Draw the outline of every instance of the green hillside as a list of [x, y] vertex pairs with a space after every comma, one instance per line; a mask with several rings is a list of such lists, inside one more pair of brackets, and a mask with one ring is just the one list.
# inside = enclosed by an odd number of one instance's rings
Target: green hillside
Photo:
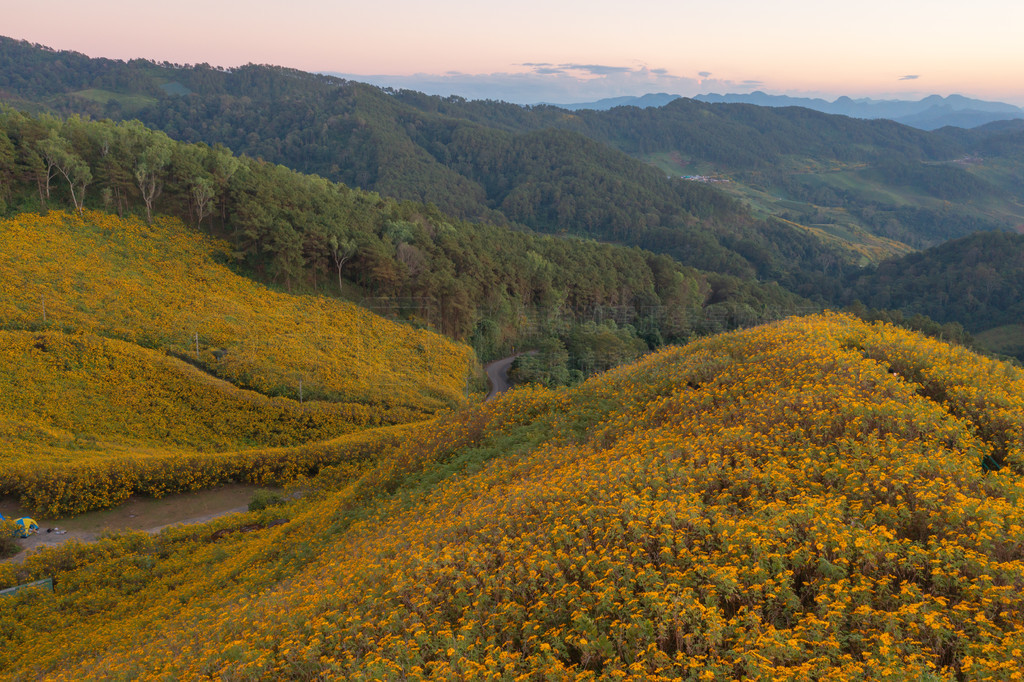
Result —
[[[928, 250], [885, 262], [848, 278], [843, 288], [841, 302], [847, 304], [857, 300], [871, 308], [898, 309], [909, 315], [921, 314], [943, 323], [958, 322], [978, 338], [982, 345], [994, 351], [1021, 357], [1021, 337], [1014, 330], [1024, 316], [1024, 235], [1002, 232], [985, 232], [950, 241]], [[999, 328], [1002, 332], [985, 335], [981, 333]]]
[[[225, 260], [249, 275], [290, 292], [344, 297], [467, 342], [486, 360], [560, 328], [604, 318], [611, 308], [618, 324], [644, 329], [654, 346], [662, 340], [681, 340], [696, 332], [716, 331], [735, 324], [727, 318], [770, 319], [805, 302], [776, 286], [686, 267], [661, 254], [564, 235], [544, 237], [503, 225], [460, 221], [427, 204], [397, 201], [231, 153], [223, 147], [180, 143], [138, 124], [26, 115], [0, 108], [0, 201], [12, 211], [41, 211], [61, 207], [151, 216], [172, 214], [194, 228], [230, 241]], [[706, 257], [721, 256], [724, 269], [746, 262], [694, 230], [694, 253], [706, 242], [711, 245]], [[800, 246], [780, 240], [788, 249]]]
[[[250, 65], [233, 69], [95, 59], [0, 38], [0, 62], [10, 67], [0, 75], [0, 91], [8, 102], [26, 108], [141, 121], [184, 141], [228, 145], [232, 150], [388, 196], [433, 204], [454, 216], [632, 245], [667, 254], [697, 269], [779, 281], [805, 295], [829, 286], [822, 278], [978, 231], [1005, 230], [1024, 223], [1019, 130], [996, 126], [963, 133], [921, 131], [884, 120], [864, 121], [794, 107], [773, 108], [678, 99], [661, 108], [618, 107], [608, 111], [568, 111], [549, 106], [527, 107], [395, 91], [282, 68]], [[728, 181], [709, 185], [679, 177], [708, 174]]]
[[978, 230], [1006, 229], [1024, 222], [1024, 198], [1019, 169], [1023, 161], [1020, 126], [995, 124], [961, 134], [948, 130], [929, 133], [884, 120], [867, 121], [829, 115], [797, 107], [777, 108], [738, 104], [708, 104], [683, 98], [659, 108], [618, 107], [608, 111], [581, 110], [569, 113], [549, 106], [518, 111], [511, 105], [425, 97], [416, 93], [398, 93], [402, 101], [422, 109], [519, 131], [552, 128], [577, 132], [651, 163], [672, 176], [711, 176], [728, 181], [713, 186], [742, 201], [758, 215], [773, 215], [848, 242], [854, 253], [876, 261], [880, 256], [897, 255], [907, 247], [922, 248]]
[[[284, 69], [252, 65], [224, 71], [205, 66], [179, 67], [135, 61], [126, 64], [49, 51], [5, 38], [0, 41], [0, 60], [18, 74], [0, 78], [0, 89], [13, 104], [42, 104], [63, 115], [79, 113], [96, 117], [135, 118], [180, 140], [226, 145], [234, 151], [393, 197], [434, 204], [455, 217], [525, 225], [544, 232], [573, 234], [638, 246], [673, 255], [692, 267], [735, 275], [771, 277], [797, 269], [817, 270], [822, 261], [857, 259], [821, 244], [813, 235], [785, 224], [765, 225], [715, 189], [667, 178], [608, 144], [550, 125], [547, 112], [521, 114], [517, 131], [501, 121], [506, 106], [495, 104], [494, 121], [426, 109], [403, 93], [390, 93], [371, 86]], [[124, 102], [112, 98], [105, 106], [76, 94], [88, 89], [114, 91], [113, 82], [121, 84]], [[151, 107], [135, 108], [136, 96], [158, 93], [159, 101]], [[160, 86], [172, 82], [182, 87], [171, 92]]]
[[[571, 391], [523, 390], [443, 418], [387, 453], [359, 479], [282, 509], [151, 535], [128, 535], [87, 546], [49, 550], [17, 566], [0, 564], [0, 586], [53, 576], [56, 590], [6, 597], [0, 635], [0, 671], [16, 679], [296, 678], [405, 679], [541, 676], [562, 679], [1014, 679], [1024, 648], [1022, 513], [1024, 458], [1024, 378], [1020, 370], [896, 328], [826, 316], [791, 320], [673, 348], [600, 376]], [[1003, 464], [999, 472], [984, 473], [982, 459]]]

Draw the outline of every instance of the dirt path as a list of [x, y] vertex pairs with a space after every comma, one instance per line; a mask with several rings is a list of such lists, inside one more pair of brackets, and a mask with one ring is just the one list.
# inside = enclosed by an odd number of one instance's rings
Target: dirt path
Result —
[[[73, 540], [88, 542], [97, 540], [103, 533], [130, 530], [138, 530], [155, 533], [171, 525], [201, 523], [226, 515], [245, 511], [257, 486], [237, 484], [231, 484], [208, 490], [167, 496], [163, 498], [132, 497], [124, 504], [114, 509], [90, 512], [68, 519], [52, 520], [26, 514], [12, 498], [0, 498], [0, 512], [9, 519], [30, 515], [40, 525], [40, 532], [20, 541], [22, 552], [3, 561], [19, 562], [38, 547], [58, 545]], [[59, 529], [48, 533], [46, 529]]]

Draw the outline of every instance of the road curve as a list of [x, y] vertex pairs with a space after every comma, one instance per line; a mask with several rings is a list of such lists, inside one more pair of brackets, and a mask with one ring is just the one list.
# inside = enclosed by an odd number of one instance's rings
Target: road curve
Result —
[[491, 400], [501, 393], [509, 389], [510, 385], [508, 377], [508, 371], [512, 364], [519, 354], [516, 354], [505, 358], [493, 361], [485, 365], [485, 369], [490, 387], [490, 389], [484, 401]]

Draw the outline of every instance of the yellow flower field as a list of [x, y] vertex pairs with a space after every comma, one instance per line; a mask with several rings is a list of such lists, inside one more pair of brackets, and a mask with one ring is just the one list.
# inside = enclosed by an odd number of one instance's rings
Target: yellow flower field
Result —
[[284, 397], [273, 398], [238, 388], [173, 357], [124, 342], [88, 335], [70, 335], [57, 332], [0, 332], [0, 434], [0, 461], [22, 458], [55, 463], [80, 460], [88, 453], [93, 458], [107, 458], [122, 452], [144, 453], [147, 447], [157, 446], [205, 452], [252, 447], [288, 445], [334, 437], [375, 421], [368, 406], [317, 401], [301, 403]]
[[154, 225], [87, 211], [84, 218], [54, 211], [47, 216], [23, 215], [0, 222], [0, 494], [15, 495], [37, 513], [63, 515], [120, 504], [134, 491], [151, 494], [196, 489], [230, 480], [277, 482], [345, 460], [331, 457], [332, 448], [308, 445], [370, 427], [420, 421], [465, 401], [465, 388], [475, 363], [471, 349], [433, 333], [390, 322], [351, 304], [333, 299], [275, 293], [223, 266], [225, 247], [191, 231], [174, 220], [157, 220]]
[[[65, 547], [0, 570], [0, 586], [53, 576], [56, 590], [8, 597], [0, 630], [0, 672], [16, 679], [651, 679], [1014, 680], [1024, 671], [1024, 430], [1024, 376], [1020, 370], [900, 329], [826, 315], [786, 321], [672, 348], [568, 390], [522, 389], [420, 428], [353, 480], [285, 509], [287, 524], [215, 539], [214, 530], [266, 522], [269, 517], [252, 515], [152, 536], [128, 535], [87, 547]], [[989, 474], [980, 465], [986, 456], [1002, 466]]]
[[120, 339], [187, 358], [234, 384], [266, 394], [300, 398], [300, 380], [304, 398], [367, 404], [383, 415], [396, 406], [429, 413], [462, 401], [472, 361], [472, 350], [433, 333], [390, 322], [352, 304], [328, 298], [280, 294], [235, 274], [224, 265], [227, 245], [214, 243], [173, 219], [157, 219], [152, 227], [137, 218], [120, 219], [104, 213], [86, 212], [83, 218], [56, 211], [44, 216], [26, 214], [0, 221], [0, 328], [85, 332]]

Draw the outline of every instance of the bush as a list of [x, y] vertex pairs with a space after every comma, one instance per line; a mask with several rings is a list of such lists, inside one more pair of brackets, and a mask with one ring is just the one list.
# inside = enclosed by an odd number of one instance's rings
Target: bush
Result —
[[0, 559], [6, 558], [16, 554], [22, 549], [17, 541], [17, 530], [13, 520], [0, 520]]
[[259, 511], [271, 506], [277, 506], [285, 503], [285, 498], [279, 492], [261, 489], [254, 492], [252, 499], [248, 505], [248, 511]]

